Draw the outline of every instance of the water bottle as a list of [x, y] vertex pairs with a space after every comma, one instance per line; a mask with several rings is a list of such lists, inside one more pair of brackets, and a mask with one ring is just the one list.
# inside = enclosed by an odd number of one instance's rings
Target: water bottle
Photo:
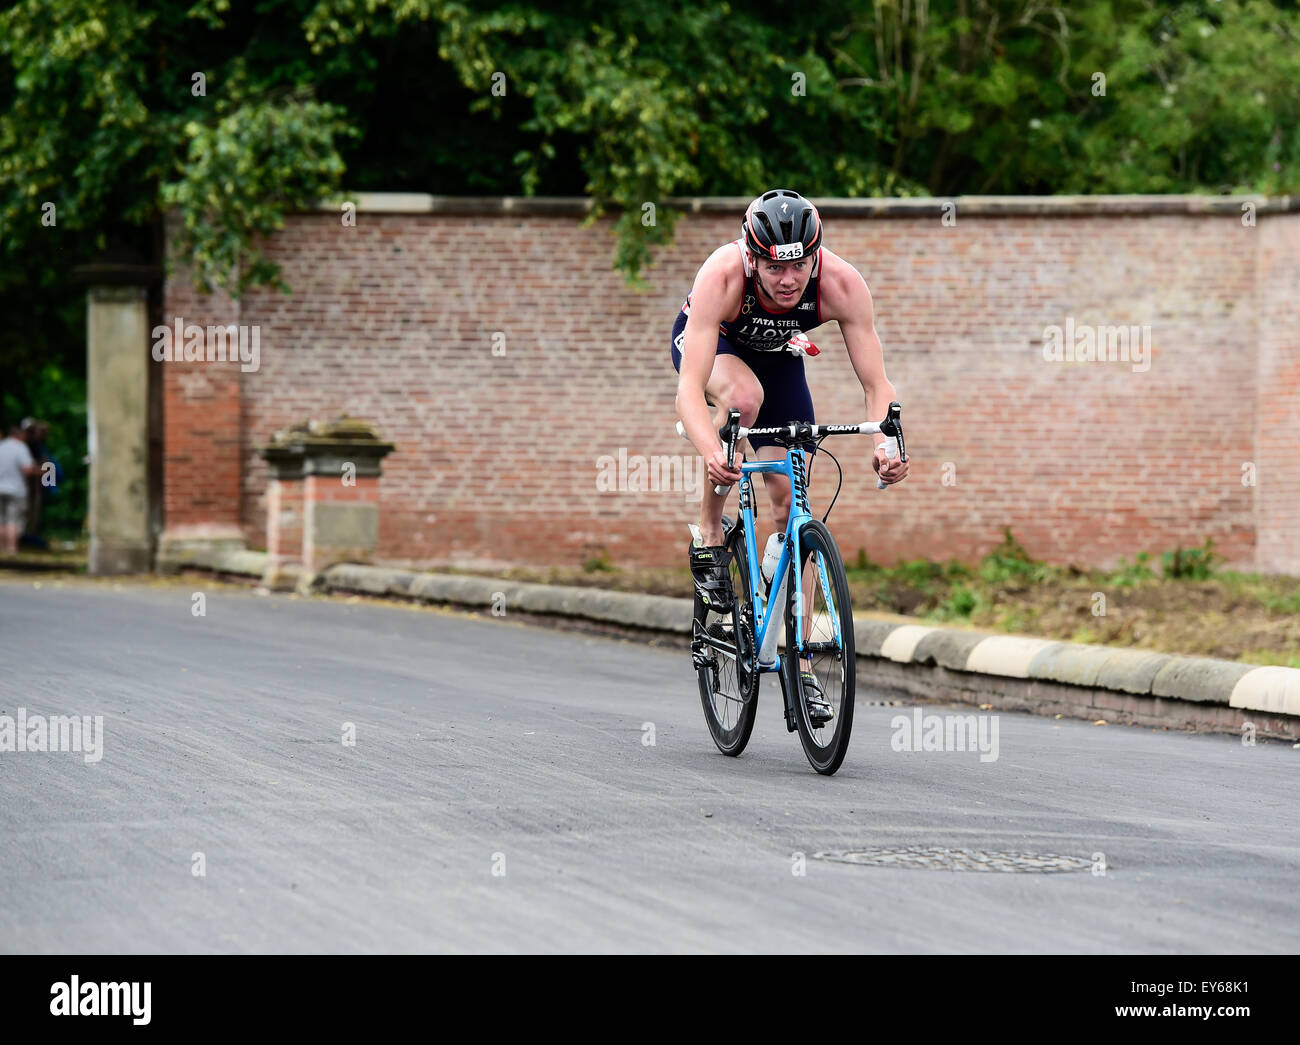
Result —
[[[771, 591], [771, 583], [787, 537], [785, 532], [771, 534], [766, 546], [761, 569], [769, 594], [767, 612], [780, 614], [784, 612], [786, 590], [790, 582], [791, 571], [787, 569], [780, 586], [775, 592]], [[770, 667], [776, 664], [778, 635], [784, 632], [784, 626], [769, 626], [763, 644], [759, 652], [759, 662], [765, 667]]]
[[764, 580], [770, 583], [774, 575], [784, 544], [786, 532], [774, 533], [770, 536], [766, 546], [761, 569]]

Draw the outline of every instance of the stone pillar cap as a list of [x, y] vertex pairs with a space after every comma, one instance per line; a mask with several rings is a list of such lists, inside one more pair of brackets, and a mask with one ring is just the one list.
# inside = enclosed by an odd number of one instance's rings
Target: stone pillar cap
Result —
[[354, 463], [357, 476], [378, 476], [379, 461], [395, 448], [395, 444], [382, 441], [369, 423], [361, 419], [343, 414], [329, 421], [303, 420], [275, 432], [270, 442], [257, 448], [260, 454], [272, 467], [273, 477], [284, 479], [299, 478], [315, 474], [337, 474], [342, 463]]
[[[305, 420], [274, 432], [269, 446], [282, 446], [318, 443], [357, 442], [378, 443], [380, 438], [371, 425], [362, 419], [343, 414], [329, 421]], [[384, 444], [391, 449], [393, 444]]]

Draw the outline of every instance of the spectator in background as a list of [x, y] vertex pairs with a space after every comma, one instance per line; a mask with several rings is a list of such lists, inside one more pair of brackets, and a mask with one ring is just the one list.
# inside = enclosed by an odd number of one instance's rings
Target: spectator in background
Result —
[[48, 426], [45, 422], [29, 417], [22, 421], [22, 435], [27, 444], [38, 472], [27, 478], [27, 516], [26, 525], [19, 539], [21, 545], [42, 550], [48, 550], [48, 542], [38, 534], [43, 519], [46, 500], [55, 493], [54, 487], [47, 487], [43, 474], [47, 469], [47, 463], [52, 461], [46, 445]]
[[27, 486], [29, 477], [37, 475], [40, 469], [35, 463], [26, 442], [20, 437], [23, 429], [16, 425], [10, 427], [7, 438], [0, 442], [0, 554], [16, 554], [19, 535], [24, 529], [28, 493]]

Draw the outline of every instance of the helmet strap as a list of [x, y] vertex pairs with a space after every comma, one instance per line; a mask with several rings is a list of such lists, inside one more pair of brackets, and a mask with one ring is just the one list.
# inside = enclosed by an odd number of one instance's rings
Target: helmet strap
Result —
[[760, 265], [756, 262], [754, 266], [754, 274], [755, 284], [774, 306], [779, 306], [777, 299], [761, 281], [759, 277]]

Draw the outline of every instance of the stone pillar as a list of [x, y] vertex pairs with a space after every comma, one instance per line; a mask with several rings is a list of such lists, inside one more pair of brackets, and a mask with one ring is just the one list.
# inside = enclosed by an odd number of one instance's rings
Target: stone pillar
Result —
[[134, 282], [125, 265], [120, 272], [98, 272], [88, 291], [87, 334], [87, 367], [90, 547], [88, 569], [91, 574], [117, 574], [148, 571], [152, 560], [148, 473], [148, 390], [149, 330], [146, 282]]
[[314, 574], [338, 562], [369, 562], [378, 539], [378, 460], [373, 474], [357, 475], [353, 484], [343, 483], [336, 475], [310, 475], [305, 478], [302, 564], [307, 574]]
[[298, 587], [309, 587], [319, 573], [337, 562], [370, 562], [378, 537], [380, 462], [395, 446], [381, 441], [367, 423], [344, 416], [330, 423], [306, 422], [276, 433], [271, 443], [259, 449], [271, 473], [267, 517], [268, 570], [264, 582], [270, 587], [283, 587], [297, 575]]
[[269, 483], [267, 502], [267, 538], [268, 566], [265, 580], [276, 587], [285, 567], [301, 566], [303, 533], [303, 505], [304, 484], [300, 476], [278, 477], [273, 473]]

